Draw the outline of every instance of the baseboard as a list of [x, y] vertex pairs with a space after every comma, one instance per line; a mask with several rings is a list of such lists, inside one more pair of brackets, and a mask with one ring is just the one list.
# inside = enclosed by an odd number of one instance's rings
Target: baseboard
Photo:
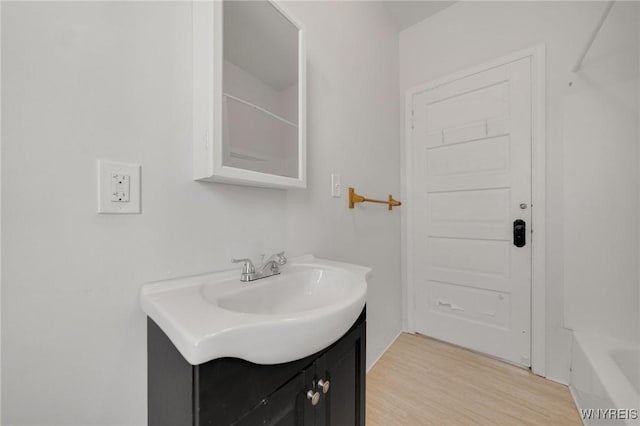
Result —
[[585, 420], [582, 415], [581, 410], [584, 407], [581, 407], [579, 403], [579, 399], [577, 397], [574, 389], [572, 385], [568, 385], [569, 390], [571, 395], [574, 402], [574, 404], [579, 415], [583, 425], [585, 426], [587, 425]]
[[400, 330], [397, 334], [385, 348], [375, 360], [367, 369], [367, 373], [373, 368], [384, 354], [393, 344], [403, 332], [403, 330]]
[[566, 385], [564, 386], [570, 387], [570, 384], [565, 380], [560, 379], [552, 377], [553, 376], [539, 376], [559, 384]]

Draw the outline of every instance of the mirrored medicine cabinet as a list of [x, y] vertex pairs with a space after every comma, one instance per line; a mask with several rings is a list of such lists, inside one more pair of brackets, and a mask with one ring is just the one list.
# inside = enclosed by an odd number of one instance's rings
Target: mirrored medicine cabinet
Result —
[[258, 186], [286, 188], [306, 188], [306, 91], [304, 34], [301, 26], [281, 4], [267, 0], [243, 1], [193, 2], [194, 121], [193, 126], [195, 179]]

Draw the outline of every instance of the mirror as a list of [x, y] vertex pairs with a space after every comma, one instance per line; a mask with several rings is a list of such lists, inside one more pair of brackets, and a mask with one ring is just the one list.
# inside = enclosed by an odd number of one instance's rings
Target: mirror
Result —
[[298, 174], [298, 30], [286, 17], [267, 1], [224, 1], [223, 6], [223, 150], [224, 164], [233, 167], [295, 178]]
[[[212, 140], [211, 152], [203, 155], [213, 157], [208, 164], [196, 158], [196, 179], [276, 187], [306, 187], [305, 105], [304, 53], [301, 28], [279, 4], [265, 0], [241, 1], [226, 0], [212, 5], [194, 3], [194, 115], [194, 130], [196, 153], [201, 152], [201, 124], [209, 123], [210, 131], [205, 137]], [[212, 92], [210, 96], [212, 108], [197, 100], [207, 88]], [[211, 68], [213, 83], [207, 87], [206, 81], [207, 76], [202, 67]], [[211, 47], [209, 58], [203, 58], [207, 46]], [[213, 25], [209, 29], [204, 15], [209, 16]], [[210, 113], [213, 117], [201, 118]]]

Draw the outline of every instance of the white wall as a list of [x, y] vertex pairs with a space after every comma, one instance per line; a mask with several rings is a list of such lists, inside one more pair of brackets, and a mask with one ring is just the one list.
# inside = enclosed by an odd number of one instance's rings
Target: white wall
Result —
[[[398, 195], [400, 186], [397, 83], [397, 32], [380, 2], [293, 2], [286, 4], [306, 27], [308, 56], [308, 142], [309, 146], [308, 187], [307, 191], [288, 191], [287, 246], [293, 253], [315, 252], [319, 255], [373, 267], [367, 303], [368, 320], [367, 362], [369, 367], [397, 335], [401, 328], [400, 232], [400, 212], [398, 208], [390, 212], [384, 206], [373, 204], [358, 205], [353, 211], [347, 208], [348, 187], [353, 185], [360, 194], [374, 198], [385, 198], [390, 194]], [[331, 173], [341, 173], [343, 198], [330, 198]]]
[[594, 332], [627, 340], [640, 340], [638, 292], [638, 220], [640, 216], [638, 198], [638, 88], [639, 82], [637, 3], [616, 3], [585, 60], [581, 72], [571, 77], [572, 85], [565, 92], [563, 113], [564, 181], [565, 205], [565, 324], [573, 330]]
[[603, 3], [595, 2], [458, 2], [436, 15], [400, 33], [400, 90], [402, 103], [407, 89], [459, 70], [497, 58], [526, 47], [545, 42], [547, 47], [546, 69], [547, 97], [547, 255], [547, 376], [563, 382], [568, 382], [570, 335], [564, 327], [564, 277], [563, 264], [568, 253], [564, 249], [563, 228], [572, 215], [564, 211], [563, 166], [574, 159], [564, 157], [562, 133], [562, 106], [570, 69], [602, 9]]
[[[191, 156], [191, 13], [189, 2], [96, 2], [41, 3], [3, 3], [2, 24], [2, 162], [2, 283], [2, 365], [3, 425], [146, 425], [146, 364], [145, 319], [137, 304], [139, 285], [148, 281], [230, 267], [229, 258], [286, 249], [291, 256], [308, 252], [335, 259], [362, 263], [375, 269], [369, 295], [368, 362], [374, 360], [400, 329], [398, 212], [371, 205], [348, 212], [346, 199], [329, 198], [329, 171], [340, 170], [345, 186], [353, 184], [366, 195], [381, 196], [398, 191], [397, 39], [381, 5], [361, 3], [320, 3], [290, 4], [290, 8], [309, 29], [309, 190], [283, 191], [192, 182]], [[96, 215], [96, 158], [142, 163], [142, 215], [102, 216]]]

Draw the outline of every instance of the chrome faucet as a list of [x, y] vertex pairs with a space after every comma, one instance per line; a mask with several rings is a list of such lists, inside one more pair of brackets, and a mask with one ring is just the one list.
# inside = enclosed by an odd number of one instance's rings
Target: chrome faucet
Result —
[[243, 282], [247, 282], [252, 281], [256, 279], [256, 274], [255, 267], [250, 259], [246, 258], [241, 259], [231, 259], [232, 263], [243, 263], [242, 267], [241, 280]]
[[232, 263], [243, 263], [240, 281], [243, 282], [249, 282], [263, 278], [279, 274], [280, 272], [280, 266], [286, 265], [287, 261], [284, 251], [273, 255], [268, 258], [268, 259], [257, 271], [252, 261], [248, 258], [238, 259], [232, 259]]

